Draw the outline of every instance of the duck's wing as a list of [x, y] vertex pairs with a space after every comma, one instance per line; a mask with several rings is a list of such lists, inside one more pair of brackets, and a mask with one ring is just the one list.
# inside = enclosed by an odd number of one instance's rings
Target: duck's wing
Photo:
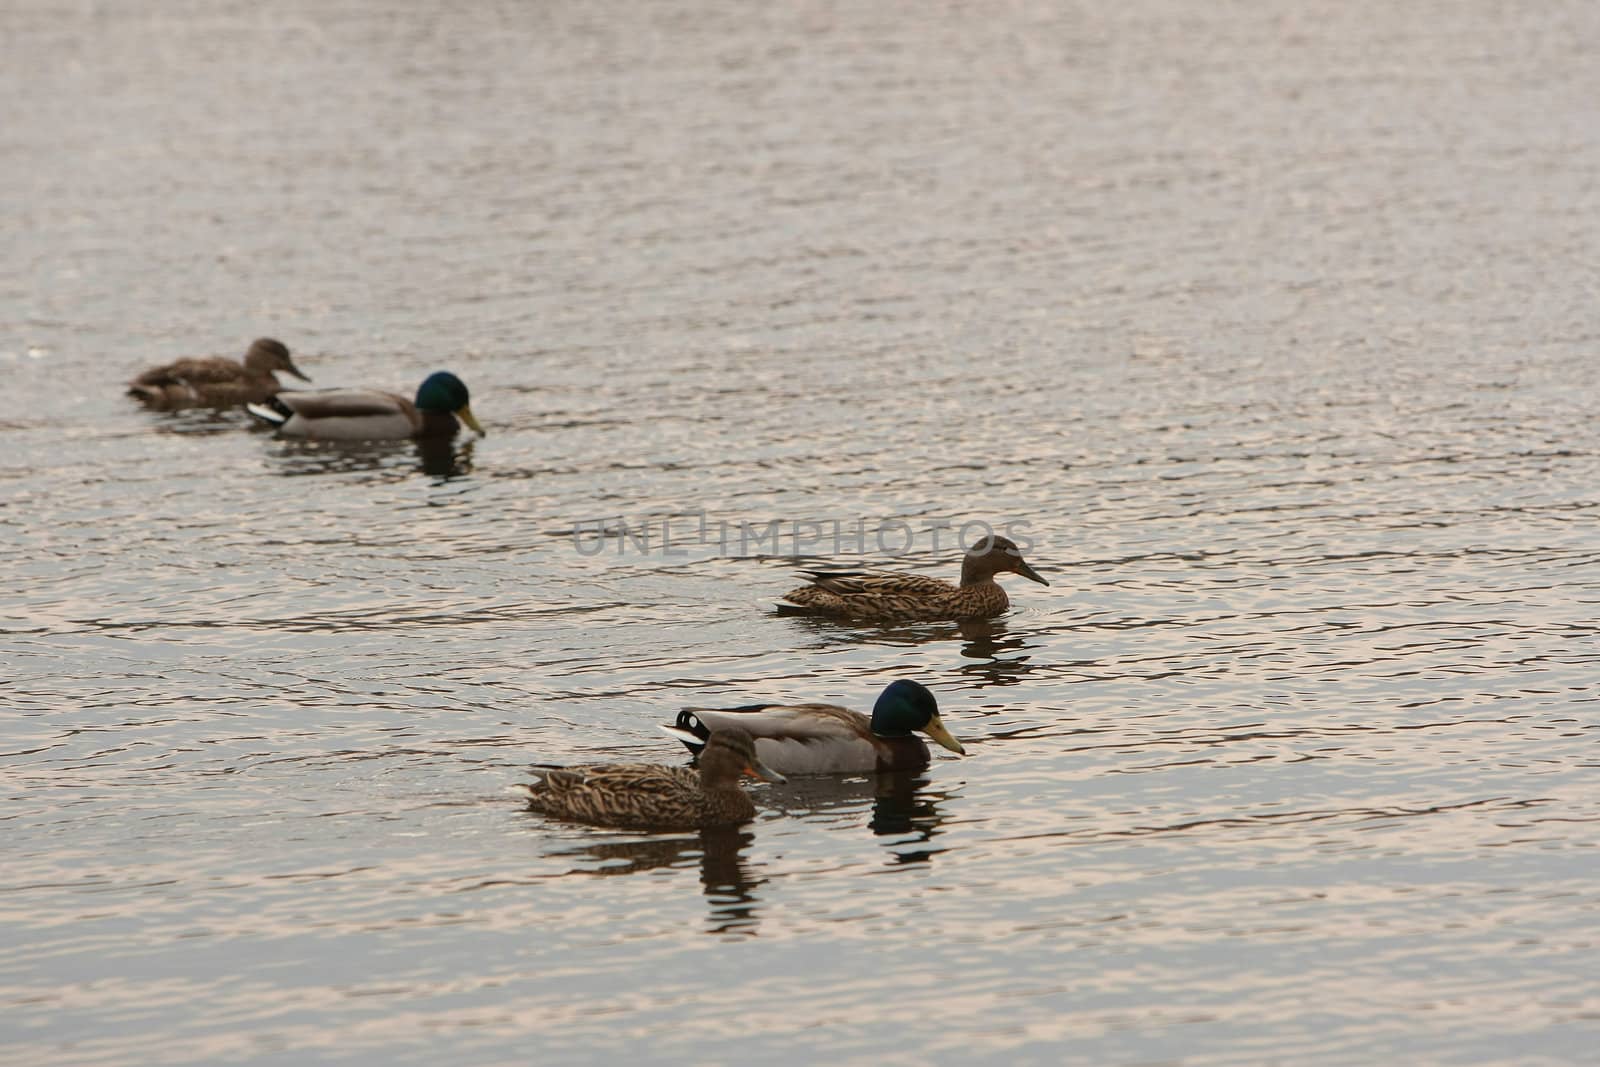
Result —
[[296, 415], [309, 420], [404, 415], [413, 410], [411, 402], [396, 394], [370, 390], [339, 389], [335, 390], [285, 390], [276, 394], [276, 399]]
[[276, 393], [266, 406], [277, 410], [284, 417], [275, 420], [266, 410], [251, 409], [253, 414], [279, 425], [282, 437], [328, 440], [397, 440], [414, 436], [422, 426], [422, 419], [412, 402], [398, 395], [374, 390], [285, 390]]
[[883, 572], [853, 571], [812, 571], [807, 573], [813, 586], [842, 597], [858, 596], [937, 595], [947, 594], [955, 588], [948, 581], [925, 576]]
[[917, 575], [858, 571], [814, 571], [809, 573], [811, 583], [788, 592], [777, 603], [779, 613], [818, 613], [879, 620], [938, 618], [952, 596], [959, 593], [958, 587], [940, 579]]
[[536, 769], [535, 773], [540, 777], [545, 788], [554, 792], [577, 790], [590, 790], [614, 792], [624, 790], [662, 793], [671, 792], [697, 780], [692, 774], [685, 778], [685, 769], [651, 764], [596, 764], [585, 766]]
[[754, 738], [758, 757], [768, 767], [782, 774], [833, 773], [875, 770], [880, 755], [867, 716], [832, 704], [800, 704], [796, 705], [754, 705], [727, 709], [683, 708], [673, 725], [661, 727], [684, 743], [693, 752], [698, 753], [712, 731], [733, 727], [743, 728]]
[[236, 361], [220, 357], [183, 359], [144, 371], [130, 382], [130, 386], [201, 385], [236, 382], [248, 376], [244, 367]]
[[537, 769], [538, 782], [516, 786], [534, 808], [549, 813], [598, 822], [645, 821], [666, 809], [681, 805], [698, 791], [698, 776], [688, 769], [642, 764], [599, 764], [591, 766]]

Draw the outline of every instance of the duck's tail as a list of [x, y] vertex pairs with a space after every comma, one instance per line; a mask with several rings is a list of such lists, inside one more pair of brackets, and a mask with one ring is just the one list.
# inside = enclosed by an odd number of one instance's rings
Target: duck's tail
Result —
[[282, 427], [292, 415], [292, 411], [275, 395], [260, 403], [248, 403], [244, 405], [249, 414], [266, 424], [275, 427]]
[[168, 392], [168, 386], [163, 383], [150, 383], [137, 380], [129, 383], [125, 394], [135, 399], [147, 407], [160, 410], [168, 407], [172, 402]]
[[705, 746], [710, 735], [710, 731], [688, 708], [678, 714], [676, 721], [673, 725], [658, 724], [658, 728], [682, 742], [692, 754], [698, 755]]

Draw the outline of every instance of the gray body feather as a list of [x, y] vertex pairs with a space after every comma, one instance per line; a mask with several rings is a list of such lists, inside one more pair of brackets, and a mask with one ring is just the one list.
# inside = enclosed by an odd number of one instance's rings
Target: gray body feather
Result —
[[[281, 436], [301, 439], [358, 441], [407, 439], [415, 436], [422, 426], [422, 417], [410, 400], [396, 394], [366, 390], [297, 391], [278, 392], [276, 401], [290, 410], [289, 416], [268, 420], [276, 422]], [[260, 417], [267, 418], [264, 412], [252, 406], [251, 410]]]
[[695, 721], [709, 732], [740, 727], [753, 737], [756, 751], [763, 763], [784, 774], [869, 773], [892, 763], [898, 766], [926, 765], [929, 750], [921, 740], [910, 736], [887, 739], [874, 736], [869, 718], [858, 712], [828, 704], [769, 705], [745, 709], [684, 708], [677, 727], [661, 727], [695, 750], [705, 741], [692, 729]]

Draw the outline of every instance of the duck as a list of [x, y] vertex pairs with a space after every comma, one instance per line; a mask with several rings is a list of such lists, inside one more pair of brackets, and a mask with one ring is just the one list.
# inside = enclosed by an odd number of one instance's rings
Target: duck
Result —
[[462, 422], [481, 436], [487, 435], [470, 410], [468, 388], [457, 376], [445, 370], [432, 374], [419, 385], [414, 401], [395, 393], [373, 390], [278, 391], [261, 402], [245, 405], [250, 414], [277, 429], [278, 436], [301, 439], [359, 441], [416, 439], [446, 440], [456, 435]]
[[726, 730], [739, 729], [754, 738], [755, 751], [765, 766], [784, 774], [862, 773], [921, 770], [930, 763], [929, 747], [913, 732], [921, 732], [957, 755], [966, 755], [965, 747], [943, 725], [934, 693], [918, 682], [903, 678], [888, 685], [876, 699], [871, 717], [840, 706], [817, 703], [786, 705], [771, 704], [722, 709], [684, 708], [673, 725], [660, 728], [682, 741], [703, 763], [710, 741]]
[[646, 764], [603, 764], [539, 769], [536, 783], [514, 785], [533, 809], [549, 815], [611, 827], [643, 829], [697, 829], [744, 824], [755, 817], [755, 805], [739, 784], [745, 773], [779, 784], [787, 779], [760, 761], [751, 734], [738, 726], [708, 733], [697, 768]]
[[187, 358], [146, 370], [128, 383], [127, 393], [154, 410], [173, 410], [192, 407], [231, 407], [240, 404], [264, 401], [281, 388], [275, 373], [282, 372], [309, 383], [311, 379], [295, 366], [287, 346], [273, 338], [259, 338], [252, 343], [241, 361], [223, 357]]
[[823, 570], [807, 572], [811, 582], [786, 594], [779, 603], [780, 612], [818, 614], [880, 622], [927, 621], [967, 621], [988, 619], [1002, 614], [1009, 606], [1009, 597], [995, 579], [998, 573], [1013, 572], [1045, 586], [1050, 584], [1025, 561], [1014, 541], [1002, 536], [988, 536], [974, 543], [963, 557], [960, 585], [927, 576], [863, 571]]

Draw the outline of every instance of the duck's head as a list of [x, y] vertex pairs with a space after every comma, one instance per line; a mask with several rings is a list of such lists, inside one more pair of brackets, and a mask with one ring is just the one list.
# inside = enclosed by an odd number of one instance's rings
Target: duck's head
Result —
[[903, 736], [920, 730], [944, 748], [964, 756], [965, 748], [943, 725], [933, 692], [917, 682], [903, 679], [892, 683], [881, 693], [874, 706], [871, 722], [871, 731], [881, 736]]
[[478, 422], [470, 410], [468, 389], [460, 379], [450, 372], [440, 371], [432, 374], [419, 386], [414, 404], [420, 411], [450, 414], [458, 418], [471, 429], [481, 436], [486, 436], [486, 432]]
[[973, 544], [967, 551], [963, 561], [963, 584], [967, 584], [969, 580], [986, 579], [997, 573], [1008, 571], [1019, 574], [1042, 585], [1050, 585], [1022, 557], [1021, 551], [1013, 541], [1003, 536], [996, 535], [981, 539]]
[[289, 349], [281, 342], [271, 338], [260, 338], [253, 342], [247, 352], [243, 362], [245, 366], [253, 370], [274, 372], [281, 371], [289, 374], [303, 381], [310, 382], [310, 378], [299, 370], [292, 362]]
[[698, 758], [702, 779], [708, 784], [725, 784], [734, 782], [744, 774], [779, 783], [786, 781], [785, 777], [765, 766], [757, 756], [753, 737], [745, 730], [736, 726], [713, 731]]

